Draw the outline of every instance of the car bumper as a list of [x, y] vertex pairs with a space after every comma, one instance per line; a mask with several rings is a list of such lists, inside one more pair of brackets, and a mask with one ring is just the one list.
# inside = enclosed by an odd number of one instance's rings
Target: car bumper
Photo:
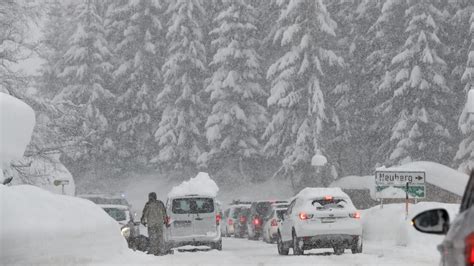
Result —
[[303, 241], [303, 249], [308, 250], [306, 249], [323, 248], [331, 248], [335, 246], [342, 247], [347, 249], [352, 247], [353, 243], [357, 242], [358, 238], [362, 236], [356, 235], [334, 234], [329, 235], [323, 235], [308, 237], [303, 237], [299, 239]]
[[202, 235], [191, 236], [179, 237], [170, 237], [168, 241], [171, 246], [174, 247], [179, 247], [188, 245], [195, 246], [209, 245], [221, 241], [221, 237], [220, 232], [219, 234], [202, 236]]
[[362, 225], [359, 219], [346, 219], [344, 220], [340, 220], [336, 222], [332, 223], [323, 223], [319, 221], [307, 221], [296, 224], [295, 227], [296, 233], [298, 237], [310, 237], [324, 235], [362, 235]]

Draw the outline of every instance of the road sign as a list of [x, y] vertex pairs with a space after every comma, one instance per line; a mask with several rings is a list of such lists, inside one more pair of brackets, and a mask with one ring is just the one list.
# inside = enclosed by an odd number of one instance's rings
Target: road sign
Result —
[[385, 171], [376, 171], [375, 178], [376, 197], [381, 199], [396, 198], [405, 198], [408, 191], [409, 198], [413, 198], [417, 199], [426, 197], [426, 188], [425, 183], [426, 177], [426, 173], [422, 171], [393, 171], [388, 169]]
[[54, 180], [53, 183], [55, 186], [63, 185], [67, 185], [69, 184], [69, 180], [64, 180], [66, 179], [60, 180], [62, 179], [56, 179], [58, 180]]

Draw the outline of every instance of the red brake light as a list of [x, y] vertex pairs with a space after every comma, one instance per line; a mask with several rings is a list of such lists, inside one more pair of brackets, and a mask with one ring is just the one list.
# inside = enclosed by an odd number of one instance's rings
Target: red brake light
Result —
[[228, 219], [228, 225], [233, 225], [233, 220], [232, 219]]
[[334, 199], [333, 198], [332, 196], [325, 196], [324, 199], [329, 201], [330, 200]]
[[349, 215], [351, 218], [360, 219], [361, 217], [360, 213], [358, 212], [353, 212], [355, 213], [350, 213]]
[[216, 225], [219, 225], [222, 218], [220, 214], [217, 214], [216, 217]]
[[470, 266], [474, 265], [474, 232], [473, 232], [466, 237], [465, 242], [465, 250], [466, 266]]
[[272, 219], [271, 224], [271, 226], [275, 227], [278, 226], [278, 223], [276, 219]]
[[300, 212], [302, 213], [299, 213], [299, 218], [302, 220], [307, 220], [308, 219], [308, 215], [304, 212]]
[[260, 220], [257, 218], [256, 217], [253, 221], [254, 225], [259, 225], [260, 224]]

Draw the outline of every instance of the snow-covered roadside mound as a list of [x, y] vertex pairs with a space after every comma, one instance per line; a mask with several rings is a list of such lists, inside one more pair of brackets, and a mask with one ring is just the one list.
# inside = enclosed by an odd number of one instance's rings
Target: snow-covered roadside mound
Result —
[[425, 251], [430, 254], [435, 250], [437, 245], [443, 240], [444, 236], [426, 234], [416, 231], [411, 224], [411, 219], [419, 213], [426, 210], [438, 208], [445, 208], [449, 213], [451, 221], [459, 211], [459, 204], [450, 204], [434, 202], [422, 202], [409, 205], [409, 215], [407, 220], [405, 220], [405, 204], [390, 204], [384, 205], [382, 209], [378, 206], [362, 211], [362, 217], [364, 241], [375, 241], [389, 245], [396, 245], [405, 246], [416, 249], [421, 252]]
[[3, 265], [23, 265], [52, 264], [56, 265], [79, 264], [102, 261], [104, 256], [115, 256], [129, 252], [125, 239], [121, 236], [119, 225], [99, 207], [91, 202], [83, 199], [54, 194], [34, 186], [24, 185], [8, 187], [0, 184], [0, 260]]

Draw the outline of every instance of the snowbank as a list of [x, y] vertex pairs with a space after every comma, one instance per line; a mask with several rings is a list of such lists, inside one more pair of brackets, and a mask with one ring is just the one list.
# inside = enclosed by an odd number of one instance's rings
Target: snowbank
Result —
[[11, 160], [20, 160], [23, 156], [26, 147], [30, 141], [35, 123], [35, 114], [33, 110], [30, 106], [16, 98], [7, 94], [0, 92], [0, 138], [0, 168], [4, 169], [10, 166]]
[[415, 162], [409, 163], [402, 165], [403, 169], [414, 170], [420, 169], [426, 172], [426, 182], [434, 185], [456, 194], [462, 196], [465, 190], [469, 176], [463, 173], [451, 168], [437, 163], [425, 161]]
[[[458, 195], [462, 197], [469, 177], [465, 174], [449, 167], [434, 162], [422, 161], [404, 164], [400, 166], [388, 168], [379, 168], [376, 170], [386, 170], [395, 171], [399, 170], [408, 171], [424, 171], [426, 174], [426, 182]], [[331, 183], [329, 187], [340, 187], [344, 189], [369, 189], [372, 198], [375, 199], [375, 186], [374, 175], [368, 176], [350, 176], [341, 178]]]
[[68, 264], [84, 264], [94, 261], [102, 261], [104, 256], [114, 256], [129, 252], [125, 239], [121, 236], [119, 225], [98, 206], [87, 200], [66, 196], [54, 194], [34, 186], [24, 185], [8, 187], [0, 184], [0, 244], [1, 248], [0, 257], [2, 264], [30, 265], [47, 264], [63, 265]]
[[219, 190], [217, 185], [210, 177], [207, 173], [200, 172], [196, 177], [192, 178], [188, 181], [183, 181], [180, 185], [173, 187], [171, 191], [168, 195], [169, 198], [194, 194], [205, 196], [216, 197]]
[[363, 225], [363, 229], [364, 241], [377, 241], [381, 243], [387, 242], [391, 245], [397, 245], [415, 247], [418, 249], [424, 249], [430, 252], [436, 250], [436, 246], [443, 240], [444, 236], [426, 234], [416, 231], [411, 224], [411, 219], [419, 213], [428, 209], [441, 208], [445, 208], [449, 213], [451, 221], [459, 211], [459, 204], [450, 204], [434, 202], [421, 202], [416, 204], [410, 204], [408, 220], [405, 220], [405, 204], [385, 204], [382, 209], [378, 206], [365, 210], [362, 210], [361, 217]]
[[370, 194], [372, 199], [375, 199], [375, 185], [374, 176], [346, 176], [348, 177], [343, 177], [339, 179], [338, 179], [330, 184], [330, 187], [339, 187], [343, 189], [357, 189], [359, 190], [366, 189], [370, 190]]

